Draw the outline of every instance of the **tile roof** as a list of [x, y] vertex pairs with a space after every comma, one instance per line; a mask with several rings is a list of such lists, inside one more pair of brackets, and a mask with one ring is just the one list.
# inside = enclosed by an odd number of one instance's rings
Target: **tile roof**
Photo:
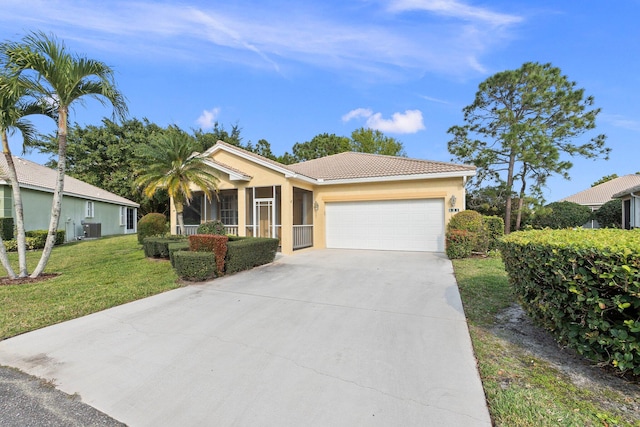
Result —
[[[20, 186], [39, 190], [52, 193], [54, 190], [57, 178], [57, 171], [25, 159], [14, 156], [13, 158]], [[77, 179], [69, 176], [65, 176], [64, 187], [64, 195], [73, 196], [81, 198], [135, 207], [140, 206], [137, 203]], [[6, 177], [6, 169], [7, 165], [5, 157], [0, 154], [0, 184], [8, 184], [8, 180]]]
[[613, 195], [613, 198], [618, 198], [627, 195], [631, 193], [640, 193], [640, 184], [633, 187], [628, 188], [624, 190]]
[[559, 201], [568, 201], [589, 206], [600, 206], [609, 201], [618, 193], [623, 192], [632, 187], [640, 185], [640, 175], [635, 174], [631, 174], [616, 178], [565, 198], [564, 198]]
[[473, 166], [392, 156], [353, 152], [345, 152], [337, 154], [287, 166], [297, 173], [326, 181], [371, 178], [381, 178], [402, 176], [461, 173], [467, 175], [474, 175], [476, 168]]
[[475, 166], [391, 156], [353, 152], [345, 152], [291, 165], [286, 165], [240, 148], [222, 141], [218, 141], [215, 146], [203, 153], [206, 155], [213, 151], [216, 146], [239, 151], [247, 156], [268, 164], [278, 169], [287, 171], [294, 175], [301, 175], [319, 181], [329, 181], [350, 180], [398, 177], [408, 177], [414, 175], [460, 174], [468, 176], [475, 175]]

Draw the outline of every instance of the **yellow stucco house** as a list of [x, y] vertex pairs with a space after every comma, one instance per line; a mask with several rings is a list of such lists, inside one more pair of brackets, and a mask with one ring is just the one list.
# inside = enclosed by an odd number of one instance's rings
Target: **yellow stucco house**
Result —
[[[218, 219], [225, 223], [227, 234], [279, 238], [282, 253], [289, 254], [296, 250], [306, 248], [344, 248], [443, 252], [445, 227], [452, 215], [464, 208], [466, 180], [477, 172], [473, 166], [389, 156], [350, 152], [342, 153], [292, 165], [284, 165], [229, 144], [219, 141], [202, 155], [220, 178], [218, 197], [210, 201], [196, 191], [190, 212], [185, 212], [186, 234], [193, 234], [200, 222]], [[175, 209], [171, 205], [171, 231], [177, 233]]]

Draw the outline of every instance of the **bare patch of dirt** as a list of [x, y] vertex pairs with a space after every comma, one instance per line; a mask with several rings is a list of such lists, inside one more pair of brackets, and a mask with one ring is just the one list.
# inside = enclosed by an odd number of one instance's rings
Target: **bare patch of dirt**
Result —
[[59, 273], [45, 273], [35, 278], [27, 277], [12, 279], [6, 276], [4, 277], [0, 277], [0, 286], [20, 285], [23, 284], [36, 283], [48, 280], [55, 277], [59, 276]]
[[[492, 331], [495, 335], [524, 349], [536, 358], [546, 362], [569, 377], [576, 386], [589, 389], [597, 396], [601, 396], [601, 403], [606, 406], [616, 406], [618, 410], [632, 414], [635, 419], [640, 419], [640, 377], [623, 377], [616, 371], [595, 365], [571, 349], [559, 345], [550, 333], [535, 324], [519, 305], [515, 304], [497, 315]], [[625, 404], [622, 409], [619, 402], [611, 402], [605, 396], [607, 391], [617, 391], [625, 396]]]

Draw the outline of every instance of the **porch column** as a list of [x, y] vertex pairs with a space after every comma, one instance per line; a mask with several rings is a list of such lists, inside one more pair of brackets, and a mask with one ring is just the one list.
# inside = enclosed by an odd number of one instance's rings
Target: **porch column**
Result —
[[281, 243], [281, 252], [286, 255], [293, 253], [293, 185], [288, 181], [286, 184], [281, 186]]
[[237, 196], [238, 218], [238, 236], [246, 236], [246, 187], [238, 187], [237, 190]]

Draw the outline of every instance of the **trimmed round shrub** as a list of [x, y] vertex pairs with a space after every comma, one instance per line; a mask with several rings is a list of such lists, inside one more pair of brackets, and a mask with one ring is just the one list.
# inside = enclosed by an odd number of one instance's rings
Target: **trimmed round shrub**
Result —
[[137, 227], [137, 236], [139, 244], [143, 244], [145, 238], [153, 236], [162, 236], [167, 233], [167, 221], [165, 216], [160, 213], [149, 213], [141, 218], [138, 222]]
[[559, 229], [579, 227], [582, 226], [590, 220], [592, 216], [591, 208], [572, 202], [564, 201], [551, 203], [547, 205], [542, 209], [535, 213], [531, 219], [531, 223], [534, 228], [544, 228]]
[[466, 258], [470, 256], [472, 252], [475, 240], [475, 233], [464, 230], [451, 229], [446, 232], [446, 254], [451, 259]]
[[449, 222], [448, 227], [450, 229], [460, 230], [464, 230], [472, 232], [477, 232], [483, 230], [483, 216], [478, 212], [471, 210], [465, 210], [454, 215]]
[[613, 199], [606, 203], [601, 206], [594, 214], [595, 219], [597, 220], [601, 228], [622, 228], [622, 201], [619, 199]]
[[197, 234], [225, 235], [225, 227], [223, 223], [219, 220], [214, 220], [212, 221], [208, 221], [199, 225], [197, 229]]
[[448, 227], [448, 231], [459, 230], [467, 231], [472, 242], [471, 245], [471, 251], [481, 253], [486, 253], [489, 248], [489, 235], [483, 221], [483, 215], [478, 212], [471, 210], [465, 210], [454, 215], [449, 222]]

